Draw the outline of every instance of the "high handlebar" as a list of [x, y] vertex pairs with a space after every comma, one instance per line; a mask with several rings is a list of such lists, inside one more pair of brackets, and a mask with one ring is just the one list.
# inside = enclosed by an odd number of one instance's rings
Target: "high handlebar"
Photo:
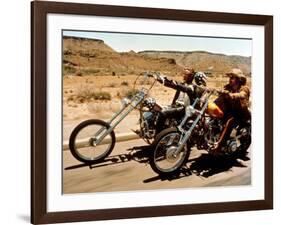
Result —
[[224, 95], [229, 94], [229, 91], [224, 90], [220, 90], [213, 88], [207, 88], [207, 92], [210, 92], [208, 93], [212, 92], [214, 94], [220, 95]]
[[[147, 71], [145, 73], [144, 71], [144, 76], [147, 77], [152, 77], [156, 80], [159, 81], [164, 84], [165, 79], [167, 79], [167, 77], [159, 72], [155, 72]], [[223, 90], [219, 90], [214, 88], [207, 88], [204, 90], [208, 93], [217, 94], [215, 95], [220, 95], [227, 94], [227, 91]]]
[[150, 77], [158, 78], [159, 77], [166, 77], [159, 72], [155, 72], [147, 71], [149, 72], [144, 72], [144, 75]]
[[144, 76], [149, 77], [153, 77], [155, 80], [160, 81], [163, 83], [164, 83], [164, 81], [166, 77], [166, 76], [162, 74], [159, 72], [146, 72], [145, 71]]

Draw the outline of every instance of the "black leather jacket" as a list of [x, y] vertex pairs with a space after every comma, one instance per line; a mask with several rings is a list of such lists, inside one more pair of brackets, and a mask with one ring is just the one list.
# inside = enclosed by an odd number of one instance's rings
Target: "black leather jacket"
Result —
[[183, 83], [179, 83], [175, 81], [166, 79], [164, 81], [164, 86], [177, 90], [173, 99], [172, 105], [173, 104], [175, 104], [179, 97], [181, 92], [183, 92], [187, 94], [189, 98], [190, 102], [192, 105], [196, 98], [197, 97], [202, 95], [205, 89], [205, 88], [192, 83], [191, 84]]

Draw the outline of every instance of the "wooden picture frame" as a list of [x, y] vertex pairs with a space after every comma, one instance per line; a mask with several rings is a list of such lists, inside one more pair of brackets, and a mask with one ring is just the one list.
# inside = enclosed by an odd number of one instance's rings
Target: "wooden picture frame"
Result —
[[[54, 2], [36, 1], [31, 3], [31, 96], [31, 209], [31, 223], [36, 224], [64, 222], [72, 222], [98, 220], [107, 220], [129, 218], [185, 215], [189, 214], [212, 213], [239, 211], [273, 209], [273, 17], [265, 15], [257, 15], [226, 13], [193, 11], [181, 10], [130, 7]], [[47, 102], [48, 101], [46, 92], [47, 88], [47, 14], [65, 14], [130, 18], [139, 18], [176, 21], [186, 21], [216, 23], [231, 24], [241, 24], [258, 25], [264, 27], [264, 88], [265, 92], [264, 101], [264, 138], [265, 142], [264, 147], [264, 199], [260, 200], [255, 200], [228, 202], [154, 206], [86, 210], [51, 212], [47, 212], [47, 203], [48, 199], [47, 192]]]

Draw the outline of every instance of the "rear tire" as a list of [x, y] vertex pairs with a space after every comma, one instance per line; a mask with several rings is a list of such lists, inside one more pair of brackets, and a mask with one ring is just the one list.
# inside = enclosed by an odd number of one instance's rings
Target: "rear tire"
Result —
[[251, 144], [251, 125], [247, 125], [249, 126], [242, 127], [238, 132], [238, 135], [241, 135], [240, 139], [241, 145], [239, 151], [241, 153], [246, 153]]

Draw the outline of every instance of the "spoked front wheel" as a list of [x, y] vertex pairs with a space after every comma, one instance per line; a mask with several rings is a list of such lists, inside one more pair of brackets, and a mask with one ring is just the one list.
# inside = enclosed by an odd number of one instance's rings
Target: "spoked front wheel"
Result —
[[168, 128], [159, 133], [156, 138], [153, 144], [153, 152], [150, 159], [150, 165], [154, 172], [158, 173], [160, 175], [172, 175], [178, 173], [183, 165], [187, 162], [190, 154], [190, 149], [186, 144], [183, 148], [179, 153], [176, 153], [177, 148], [179, 143], [181, 134], [177, 130], [176, 128]]
[[109, 155], [112, 151], [114, 147], [115, 143], [115, 136], [114, 131], [109, 132], [102, 140], [98, 143], [99, 138], [109, 131], [109, 124], [101, 120], [93, 119], [92, 120], [88, 120], [81, 123], [75, 128], [71, 134], [69, 142], [69, 147], [72, 154], [76, 159], [82, 162], [87, 163], [91, 163], [89, 164], [100, 162]]

